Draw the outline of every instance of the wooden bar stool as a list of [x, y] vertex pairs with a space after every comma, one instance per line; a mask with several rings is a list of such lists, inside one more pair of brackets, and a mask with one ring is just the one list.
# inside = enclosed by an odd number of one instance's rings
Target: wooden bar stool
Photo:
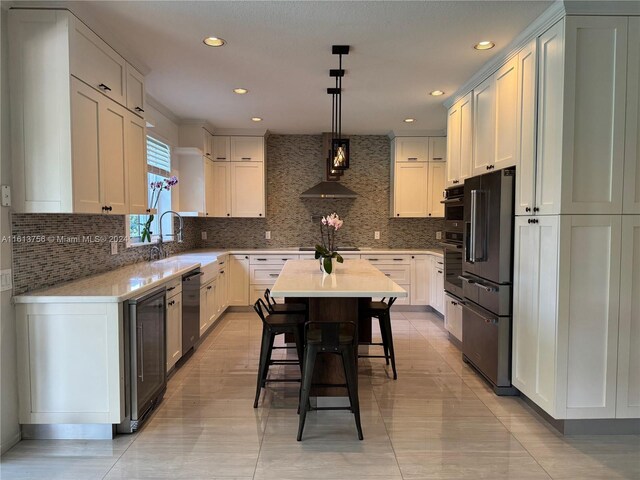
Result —
[[283, 314], [292, 313], [307, 314], [307, 305], [304, 303], [286, 303], [278, 304], [275, 300], [271, 295], [270, 289], [268, 287], [264, 293], [264, 298], [266, 302], [267, 307], [270, 314]]
[[338, 386], [347, 388], [351, 407], [334, 407], [314, 408], [314, 410], [329, 410], [344, 409], [352, 411], [354, 415], [359, 439], [363, 440], [359, 406], [357, 367], [356, 361], [357, 347], [357, 325], [353, 322], [308, 322], [305, 327], [305, 347], [299, 411], [299, 426], [297, 440], [301, 441], [305, 423], [307, 411], [311, 410], [309, 401], [315, 362], [318, 353], [329, 353], [341, 356], [344, 368], [346, 384], [342, 385], [321, 385], [324, 386]]
[[384, 302], [384, 296], [381, 301], [371, 301], [366, 311], [366, 315], [379, 319], [380, 330], [382, 339], [382, 343], [371, 343], [368, 345], [383, 346], [384, 355], [359, 355], [359, 358], [385, 358], [387, 366], [391, 362], [394, 380], [397, 379], [397, 375], [393, 342], [393, 338], [391, 324], [390, 309], [397, 298], [389, 298], [388, 304]]
[[[254, 305], [254, 309], [261, 319], [263, 326], [262, 337], [256, 393], [254, 404], [254, 408], [257, 408], [262, 388], [264, 388], [268, 382], [299, 382], [300, 378], [294, 379], [267, 379], [270, 365], [299, 365], [302, 372], [302, 361], [304, 353], [304, 327], [306, 319], [305, 315], [299, 314], [269, 314], [268, 308], [263, 300], [259, 298]], [[272, 360], [271, 356], [274, 348], [288, 348], [286, 347], [274, 347], [274, 342], [276, 335], [291, 333], [295, 340], [296, 348], [298, 356], [298, 360]]]

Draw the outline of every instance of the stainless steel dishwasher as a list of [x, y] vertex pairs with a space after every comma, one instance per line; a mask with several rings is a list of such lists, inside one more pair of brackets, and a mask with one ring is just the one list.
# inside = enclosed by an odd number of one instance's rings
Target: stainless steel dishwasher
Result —
[[124, 307], [125, 372], [125, 420], [115, 428], [120, 433], [130, 433], [137, 430], [146, 417], [160, 402], [166, 390], [166, 309], [165, 286], [141, 297], [128, 300]]
[[190, 272], [182, 276], [182, 358], [184, 359], [191, 349], [194, 348], [199, 339], [200, 323], [200, 286], [202, 273], [199, 268]]

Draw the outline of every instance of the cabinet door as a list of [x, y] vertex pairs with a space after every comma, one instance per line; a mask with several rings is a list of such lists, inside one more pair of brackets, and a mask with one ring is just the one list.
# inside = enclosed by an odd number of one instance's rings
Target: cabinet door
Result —
[[144, 81], [144, 76], [134, 68], [134, 67], [127, 63], [126, 66], [126, 84], [127, 98], [126, 105], [128, 109], [132, 111], [137, 115], [144, 118], [144, 102], [145, 98]]
[[618, 357], [617, 403], [616, 412], [616, 418], [640, 418], [640, 216], [636, 215], [623, 216], [622, 225], [622, 260], [620, 310]]
[[167, 303], [166, 322], [166, 334], [167, 372], [171, 369], [182, 356], [182, 295], [178, 294], [168, 299]]
[[109, 207], [108, 214], [127, 214], [129, 210], [128, 203], [128, 180], [126, 146], [125, 138], [128, 120], [128, 113], [126, 109], [112, 101], [104, 99], [101, 104], [100, 126], [99, 130], [100, 142], [100, 171], [102, 195], [104, 205]]
[[536, 89], [537, 77], [536, 40], [533, 40], [519, 52], [517, 59], [518, 63], [518, 81], [517, 85], [518, 91], [518, 110], [516, 136], [517, 143], [518, 167], [516, 178], [516, 192], [515, 215], [525, 215], [533, 212], [535, 200], [535, 169], [536, 153], [535, 144], [536, 134], [535, 130], [536, 112]]
[[582, 16], [568, 16], [565, 25], [565, 50], [564, 127], [562, 159], [562, 201], [561, 212], [569, 214], [622, 214], [622, 194], [624, 162], [627, 44], [628, 17]]
[[640, 17], [629, 17], [629, 48], [628, 55], [626, 123], [626, 130], [624, 188], [623, 213], [628, 214], [640, 214]]
[[447, 119], [447, 186], [451, 186], [459, 183], [460, 171], [460, 118], [460, 103], [456, 103], [449, 109]]
[[494, 164], [495, 152], [495, 134], [496, 123], [495, 119], [496, 91], [495, 75], [492, 75], [474, 89], [473, 93], [474, 99], [474, 130], [473, 141], [474, 145], [473, 164], [473, 175], [485, 174], [489, 167]]
[[210, 316], [207, 307], [209, 298], [212, 292], [213, 287], [210, 282], [209, 284], [205, 285], [200, 288], [200, 317], [199, 326], [200, 338], [207, 331], [210, 324]]
[[208, 323], [210, 327], [216, 320], [218, 318], [219, 310], [218, 306], [219, 304], [218, 295], [219, 297], [218, 281], [218, 277], [212, 280], [208, 286], [209, 290], [207, 296], [206, 310], [208, 317]]
[[564, 22], [561, 20], [539, 37], [538, 44], [538, 99], [536, 165], [536, 192], [535, 208], [539, 209], [539, 214], [560, 214], [560, 203], [562, 164], [562, 127], [563, 105], [564, 53]]
[[515, 223], [514, 259], [512, 383], [550, 415], [556, 415], [556, 368], [558, 318], [556, 308], [558, 296], [558, 217], [554, 216], [538, 217], [538, 224], [529, 223], [531, 218], [517, 217]]
[[394, 139], [395, 143], [395, 162], [427, 162], [429, 158], [429, 141], [428, 137], [397, 137]]
[[231, 163], [215, 162], [214, 160], [212, 167], [212, 190], [208, 191], [208, 195], [212, 198], [212, 209], [209, 216], [220, 217], [227, 217], [231, 216]]
[[500, 169], [517, 165], [518, 161], [517, 149], [518, 97], [518, 57], [515, 57], [497, 71], [495, 75], [495, 150], [494, 165], [496, 169]]
[[429, 137], [429, 161], [441, 161], [443, 162], [447, 160], [446, 155], [447, 141], [446, 137]]
[[214, 163], [207, 157], [203, 157], [204, 165], [204, 192], [205, 216], [213, 216], [216, 207], [215, 200], [217, 193], [215, 190]]
[[70, 64], [71, 74], [80, 79], [95, 89], [99, 90], [117, 102], [121, 105], [126, 105], [126, 61], [84, 24], [76, 18], [71, 15], [70, 22], [71, 33], [70, 38]]
[[621, 215], [577, 215], [561, 217], [560, 246], [560, 270], [558, 290], [562, 294], [559, 306], [559, 341], [558, 370], [567, 372], [562, 400], [566, 407], [566, 418], [615, 418], [618, 338], [618, 324], [620, 299]]
[[449, 295], [445, 294], [444, 299], [444, 309], [445, 329], [458, 340], [462, 342], [462, 307], [457, 299]]
[[214, 138], [212, 134], [207, 130], [203, 128], [203, 151], [205, 158], [213, 160], [214, 156]]
[[411, 305], [428, 305], [430, 298], [430, 285], [431, 263], [431, 257], [427, 255], [416, 255], [412, 257], [411, 270]]
[[245, 306], [249, 305], [249, 258], [245, 255], [231, 255], [229, 266], [229, 305], [234, 306]]
[[444, 273], [442, 265], [437, 265], [436, 276], [436, 310], [442, 314], [444, 314]]
[[231, 164], [231, 212], [233, 217], [264, 217], [265, 201], [264, 166], [262, 162], [235, 162]]
[[134, 214], [146, 214], [148, 207], [147, 168], [146, 149], [146, 136], [145, 121], [130, 113], [127, 118], [126, 140], [127, 144], [126, 153], [127, 157], [129, 204], [129, 213]]
[[395, 164], [394, 189], [394, 217], [428, 217], [428, 164], [425, 162], [399, 162]]
[[100, 125], [101, 109], [100, 102], [102, 95], [76, 79], [72, 79], [71, 110], [72, 158], [73, 178], [73, 213], [104, 213], [102, 208], [104, 205], [101, 193], [100, 164]]
[[441, 202], [444, 198], [445, 181], [446, 171], [446, 163], [442, 162], [429, 162], [428, 167], [428, 217], [444, 217], [444, 206]]
[[459, 180], [462, 181], [467, 178], [473, 176], [473, 109], [473, 95], [470, 91], [460, 102], [460, 155]]
[[230, 143], [230, 136], [213, 136], [213, 160], [220, 162], [227, 162], [231, 160]]
[[232, 136], [230, 140], [231, 160], [235, 162], [264, 162], [264, 137], [256, 137]]

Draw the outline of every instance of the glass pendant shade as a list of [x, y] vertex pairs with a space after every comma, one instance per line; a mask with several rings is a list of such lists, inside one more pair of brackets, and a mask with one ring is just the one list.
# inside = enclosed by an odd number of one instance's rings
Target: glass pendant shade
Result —
[[339, 170], [345, 170], [349, 168], [349, 139], [341, 139], [332, 139], [332, 153], [331, 157], [332, 161], [332, 169]]

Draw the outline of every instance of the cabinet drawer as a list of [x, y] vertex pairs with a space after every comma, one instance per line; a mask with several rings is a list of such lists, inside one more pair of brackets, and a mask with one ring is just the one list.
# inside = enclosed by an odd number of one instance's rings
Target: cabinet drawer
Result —
[[363, 254], [360, 258], [368, 260], [374, 265], [378, 264], [397, 265], [411, 265], [411, 255], [404, 255], [382, 254], [374, 255], [376, 254]]
[[217, 258], [217, 263], [220, 269], [224, 268], [228, 263], [228, 255], [222, 255], [218, 257]]
[[211, 281], [217, 276], [219, 269], [218, 263], [212, 263], [205, 266], [201, 267], [202, 276], [201, 281], [201, 285], [205, 285]]
[[259, 265], [250, 265], [250, 284], [273, 284], [277, 279], [282, 269], [282, 266], [272, 265], [267, 265], [263, 266]]
[[270, 254], [268, 255], [250, 255], [250, 265], [284, 265], [287, 260], [296, 259], [300, 256], [290, 254], [274, 255]]
[[410, 284], [411, 280], [411, 270], [410, 265], [397, 264], [399, 265], [379, 265], [379, 270], [383, 272], [386, 276], [395, 282], [399, 284]]
[[177, 278], [172, 280], [166, 284], [166, 298], [168, 299], [182, 292], [182, 277]]

